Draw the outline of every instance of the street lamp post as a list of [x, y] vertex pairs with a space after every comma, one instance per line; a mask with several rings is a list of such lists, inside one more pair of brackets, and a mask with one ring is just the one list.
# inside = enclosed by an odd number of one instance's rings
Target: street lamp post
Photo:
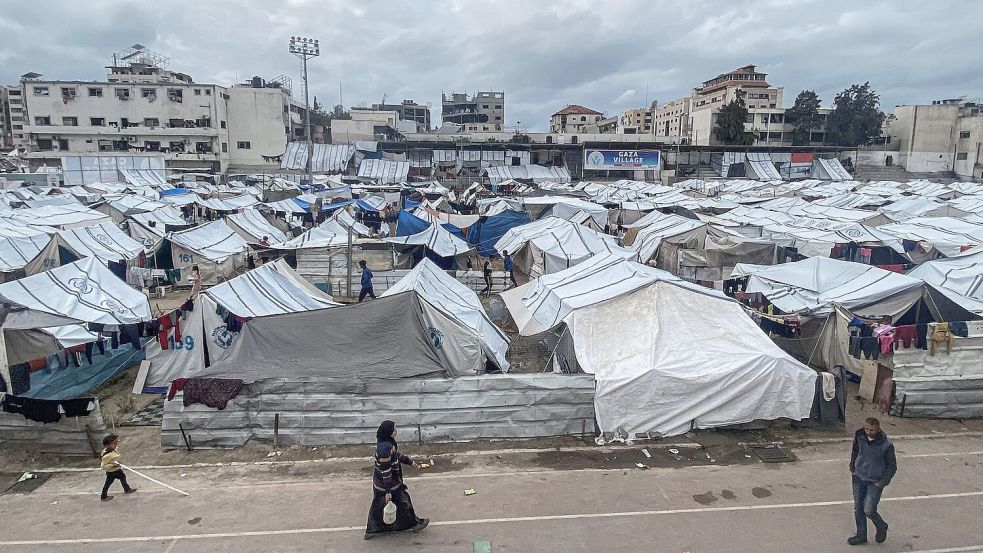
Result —
[[305, 105], [305, 125], [307, 148], [307, 158], [306, 162], [309, 184], [313, 184], [313, 170], [312, 166], [313, 144], [310, 119], [309, 92], [308, 69], [308, 59], [319, 56], [319, 47], [318, 40], [304, 37], [295, 36], [291, 36], [289, 46], [289, 51], [302, 60], [303, 64], [304, 95]]

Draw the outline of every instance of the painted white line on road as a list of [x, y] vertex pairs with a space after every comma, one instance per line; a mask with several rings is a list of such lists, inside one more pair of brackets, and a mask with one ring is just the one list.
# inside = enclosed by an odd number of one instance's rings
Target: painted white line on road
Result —
[[[620, 512], [547, 515], [440, 521], [431, 522], [430, 526], [449, 526], [571, 520], [689, 514], [767, 510], [852, 505], [853, 499], [816, 502], [788, 503], [733, 506]], [[313, 528], [178, 535], [63, 539], [41, 540], [22, 540], [0, 541], [0, 546], [64, 545], [90, 543], [115, 543], [248, 537], [364, 531], [364, 526], [346, 526], [342, 527]], [[983, 491], [944, 494], [924, 495], [883, 498], [881, 502], [893, 502], [983, 497]]]
[[974, 552], [983, 551], [983, 544], [980, 545], [963, 547], [962, 547], [915, 551], [911, 551], [906, 553], [947, 553]]

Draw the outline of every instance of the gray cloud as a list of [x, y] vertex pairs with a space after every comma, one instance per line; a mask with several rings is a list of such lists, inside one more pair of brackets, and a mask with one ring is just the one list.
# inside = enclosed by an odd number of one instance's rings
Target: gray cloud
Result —
[[983, 3], [967, 2], [757, 0], [752, 2], [620, 0], [616, 2], [499, 0], [491, 3], [466, 0], [403, 1], [381, 0], [198, 1], [132, 2], [89, 0], [82, 2], [5, 2], [0, 15], [0, 82], [15, 82], [21, 74], [34, 70], [52, 79], [101, 79], [112, 53], [139, 42], [171, 58], [171, 68], [191, 74], [197, 81], [227, 84], [253, 76], [290, 75], [300, 93], [300, 62], [286, 51], [289, 36], [299, 34], [319, 38], [323, 55], [311, 63], [311, 91], [326, 105], [337, 103], [340, 80], [346, 105], [408, 99], [433, 103], [437, 121], [441, 91], [505, 90], [507, 126], [519, 120], [526, 129], [545, 130], [551, 113], [571, 102], [612, 114], [645, 104], [645, 96], [664, 102], [684, 95], [703, 80], [750, 62], [769, 73], [769, 82], [786, 88], [786, 106], [803, 89], [815, 89], [829, 106], [836, 92], [855, 82], [869, 81], [880, 94], [885, 112], [900, 103], [921, 103], [940, 98], [983, 95], [983, 60], [979, 56], [978, 22], [983, 20]]

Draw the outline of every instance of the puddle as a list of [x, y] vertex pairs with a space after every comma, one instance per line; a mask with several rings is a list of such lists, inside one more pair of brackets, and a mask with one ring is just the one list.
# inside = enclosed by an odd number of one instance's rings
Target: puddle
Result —
[[772, 495], [771, 491], [765, 488], [761, 487], [754, 487], [751, 492], [754, 497], [759, 498], [766, 498]]
[[701, 494], [693, 495], [693, 499], [698, 503], [705, 506], [713, 503], [719, 500], [712, 492], [708, 492]]

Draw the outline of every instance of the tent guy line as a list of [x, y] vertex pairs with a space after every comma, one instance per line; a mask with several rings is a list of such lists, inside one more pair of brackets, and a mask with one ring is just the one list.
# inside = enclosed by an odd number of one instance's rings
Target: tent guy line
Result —
[[[815, 502], [785, 503], [737, 506], [615, 512], [529, 516], [440, 521], [431, 522], [430, 526], [453, 526], [589, 519], [627, 517], [661, 516], [666, 515], [771, 510], [794, 508], [813, 508], [834, 506], [853, 505], [853, 499]], [[348, 526], [216, 533], [156, 536], [139, 536], [40, 540], [22, 540], [0, 541], [1, 546], [66, 545], [88, 543], [116, 543], [248, 537], [364, 531], [364, 526]], [[901, 502], [978, 497], [983, 496], [983, 491], [922, 495], [884, 498], [882, 502]]]

